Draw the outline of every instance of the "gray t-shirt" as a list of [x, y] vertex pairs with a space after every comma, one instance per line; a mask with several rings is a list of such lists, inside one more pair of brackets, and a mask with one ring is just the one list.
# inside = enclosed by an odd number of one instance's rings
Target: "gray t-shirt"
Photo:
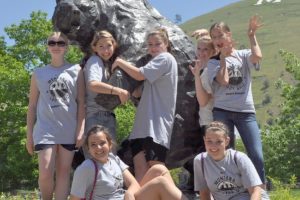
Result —
[[194, 187], [195, 191], [200, 191], [204, 189], [209, 189], [215, 200], [234, 200], [232, 199], [241, 200], [249, 200], [250, 198], [247, 188], [259, 185], [263, 184], [262, 183], [258, 174], [253, 164], [246, 154], [241, 152], [237, 152], [236, 157], [236, 161], [235, 163], [234, 155], [236, 151], [228, 148], [226, 155], [224, 159], [220, 161], [216, 161], [211, 158], [207, 153], [203, 153], [203, 164], [204, 176], [202, 170], [202, 165], [201, 154], [198, 154], [194, 159]]
[[[83, 70], [85, 79], [85, 84], [87, 88], [89, 82], [96, 81], [107, 83], [108, 79], [106, 73], [107, 73], [105, 69], [104, 64], [102, 60], [99, 56], [93, 55], [88, 60]], [[100, 111], [107, 111], [106, 109], [95, 102], [95, 97], [96, 97], [98, 93], [96, 93], [86, 88], [86, 92], [85, 96], [86, 96], [85, 100], [86, 104], [86, 116], [88, 117]]]
[[81, 69], [79, 65], [66, 64], [61, 67], [53, 67], [50, 65], [41, 68], [37, 68], [34, 72], [39, 92], [37, 107], [36, 122], [34, 126], [33, 133], [34, 144], [75, 144], [75, 139], [77, 123], [77, 82], [78, 74]]
[[[110, 152], [108, 162], [104, 164], [97, 162], [98, 170], [98, 174], [96, 184], [93, 193], [93, 200], [123, 200], [125, 191], [124, 186], [123, 173], [128, 167], [119, 157], [114, 155]], [[75, 170], [71, 190], [71, 194], [77, 197], [81, 198], [85, 198], [85, 196], [88, 200], [92, 190], [95, 174], [95, 167], [92, 160], [87, 159]]]
[[235, 50], [232, 56], [226, 58], [226, 65], [228, 70], [229, 78], [229, 84], [226, 86], [220, 86], [215, 79], [218, 72], [220, 68], [220, 61], [216, 59], [210, 59], [208, 63], [208, 71], [209, 81], [214, 90], [214, 107], [219, 108], [230, 111], [236, 112], [255, 113], [255, 111], [252, 93], [251, 84], [252, 80], [251, 75], [251, 68], [260, 69], [260, 64], [254, 64], [250, 61], [251, 49], [245, 49], [243, 50]]
[[175, 58], [169, 53], [165, 52], [160, 54], [152, 59], [148, 64], [140, 68], [141, 72], [145, 77], [143, 92], [136, 113], [135, 120], [132, 132], [129, 138], [132, 139], [150, 137], [152, 137], [154, 142], [169, 148], [171, 136], [174, 120], [174, 116], [176, 104], [177, 90], [177, 79], [178, 81], [177, 73], [178, 67]]

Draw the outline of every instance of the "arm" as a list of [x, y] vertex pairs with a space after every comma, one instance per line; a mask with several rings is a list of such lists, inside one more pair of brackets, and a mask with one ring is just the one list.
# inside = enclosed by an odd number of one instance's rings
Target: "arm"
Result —
[[127, 187], [127, 191], [126, 191], [124, 200], [133, 200], [135, 199], [134, 194], [140, 189], [140, 185], [139, 184], [134, 177], [127, 168], [123, 173], [123, 177], [125, 182], [125, 186]]
[[251, 53], [250, 59], [252, 63], [258, 63], [262, 58], [262, 53], [259, 45], [257, 41], [256, 36], [255, 34], [257, 29], [259, 29], [262, 25], [259, 21], [259, 17], [256, 15], [255, 15], [251, 17], [249, 22], [248, 35], [250, 43], [251, 49]]
[[31, 80], [29, 98], [29, 102], [27, 116], [27, 137], [26, 146], [27, 150], [30, 155], [33, 155], [34, 148], [33, 139], [33, 129], [36, 119], [36, 109], [39, 96], [39, 92], [36, 81], [35, 74], [33, 74]]
[[140, 81], [141, 80], [145, 80], [145, 78], [143, 74], [141, 73], [140, 69], [132, 65], [128, 62], [120, 58], [117, 58], [113, 64], [112, 67], [112, 72], [116, 67], [120, 67], [123, 70], [130, 76], [135, 79]]
[[210, 191], [208, 189], [204, 189], [204, 190], [199, 191], [199, 194], [200, 200], [211, 200], [211, 198]]
[[195, 80], [195, 87], [197, 99], [200, 106], [200, 107], [204, 107], [212, 97], [211, 94], [207, 93], [207, 91], [203, 88], [201, 79], [200, 74], [201, 69], [203, 68], [201, 62], [202, 61], [197, 60], [195, 66], [196, 67], [189, 66], [190, 69], [194, 76]]
[[226, 65], [226, 59], [224, 58], [228, 57], [222, 54], [220, 54], [220, 68], [217, 74], [216, 79], [219, 84], [223, 86], [225, 86], [229, 84], [229, 78], [228, 71]]
[[121, 103], [124, 103], [128, 100], [129, 96], [129, 92], [128, 91], [118, 87], [116, 87], [106, 83], [98, 81], [92, 81], [88, 83], [87, 88], [92, 91], [96, 93], [110, 94], [114, 95], [118, 95], [120, 99]]
[[84, 81], [83, 72], [84, 71], [80, 70], [78, 75], [77, 84], [77, 100], [76, 98], [77, 104], [77, 117], [76, 140], [76, 147], [78, 148], [83, 145], [84, 141], [84, 136], [83, 138], [84, 133], [85, 115], [85, 85]]
[[248, 191], [250, 195], [250, 200], [260, 200], [261, 198], [261, 190], [260, 186], [256, 186], [248, 188]]

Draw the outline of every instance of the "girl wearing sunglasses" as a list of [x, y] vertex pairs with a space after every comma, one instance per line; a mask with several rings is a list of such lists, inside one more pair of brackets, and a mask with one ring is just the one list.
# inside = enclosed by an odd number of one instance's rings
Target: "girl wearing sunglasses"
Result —
[[27, 115], [27, 138], [26, 147], [29, 154], [33, 155], [34, 151], [38, 153], [39, 173], [39, 186], [43, 200], [49, 200], [53, 198], [53, 192], [55, 195], [55, 199], [67, 199], [69, 190], [71, 165], [73, 159], [74, 151], [83, 144], [84, 118], [85, 114], [84, 101], [84, 81], [83, 74], [79, 65], [67, 63], [64, 58], [68, 48], [68, 41], [66, 36], [60, 32], [53, 32], [49, 37], [47, 41], [47, 45], [51, 58], [51, 63], [43, 67], [35, 69], [31, 79], [28, 110]]

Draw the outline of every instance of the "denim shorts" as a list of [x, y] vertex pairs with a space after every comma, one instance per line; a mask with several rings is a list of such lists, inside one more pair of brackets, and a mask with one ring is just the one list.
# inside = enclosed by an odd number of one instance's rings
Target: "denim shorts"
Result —
[[116, 118], [114, 113], [109, 111], [98, 111], [98, 112], [91, 115], [92, 116], [87, 117], [85, 124], [85, 135], [93, 126], [98, 125], [100, 125], [105, 127], [108, 129], [111, 136], [114, 141], [116, 141]]

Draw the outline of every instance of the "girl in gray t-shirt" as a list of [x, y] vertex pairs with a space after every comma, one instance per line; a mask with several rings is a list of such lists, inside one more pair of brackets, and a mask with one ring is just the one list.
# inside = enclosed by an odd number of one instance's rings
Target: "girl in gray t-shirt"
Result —
[[111, 33], [105, 30], [101, 30], [96, 32], [91, 43], [91, 48], [94, 54], [88, 59], [83, 69], [85, 78], [86, 88], [86, 117], [85, 132], [87, 132], [92, 126], [97, 125], [103, 125], [107, 127], [110, 131], [114, 140], [116, 141], [116, 122], [115, 115], [113, 110], [109, 109], [104, 106], [97, 103], [95, 98], [96, 98], [98, 94], [105, 94], [116, 95], [119, 97], [121, 104], [127, 101], [129, 97], [129, 93], [128, 91], [118, 87], [116, 87], [108, 83], [109, 79], [111, 75], [111, 66], [113, 61], [116, 56], [117, 43]]
[[137, 80], [144, 80], [143, 90], [141, 95], [141, 99], [137, 108], [133, 129], [129, 137], [131, 143], [135, 175], [138, 181], [142, 179], [148, 169], [155, 164], [165, 163], [166, 153], [170, 146], [176, 103], [177, 92], [178, 70], [177, 63], [173, 55], [168, 52], [170, 48], [170, 40], [169, 42], [167, 31], [161, 27], [150, 32], [147, 36], [147, 42], [148, 52], [152, 59], [145, 65], [139, 68], [118, 57], [113, 64], [113, 69], [119, 67], [123, 70], [130, 76]]
[[71, 165], [75, 149], [80, 147], [83, 142], [84, 120], [85, 115], [84, 100], [84, 80], [82, 70], [78, 64], [74, 65], [68, 63], [64, 60], [64, 56], [67, 51], [67, 47], [68, 41], [67, 37], [60, 32], [53, 32], [47, 40], [48, 50], [51, 56], [51, 63], [43, 67], [35, 69], [31, 79], [28, 110], [27, 115], [27, 140], [26, 145], [28, 152], [32, 155], [34, 151], [38, 152], [39, 176], [39, 188], [41, 192], [42, 199], [53, 199], [53, 192], [56, 199], [67, 199], [69, 190]]
[[195, 191], [199, 191], [200, 199], [203, 200], [211, 199], [211, 194], [215, 200], [250, 200], [269, 199], [268, 195], [266, 193], [261, 187], [262, 183], [258, 174], [253, 164], [246, 154], [230, 149], [226, 149], [229, 143], [228, 129], [223, 123], [215, 121], [209, 124], [206, 130], [204, 138], [206, 153], [202, 153], [196, 156], [194, 160], [194, 172]]
[[107, 128], [98, 125], [93, 127], [88, 131], [86, 139], [86, 144], [91, 157], [82, 163], [75, 171], [72, 184], [70, 200], [79, 200], [83, 198], [97, 200], [127, 200], [131, 199], [140, 200], [187, 200], [176, 186], [173, 181], [167, 168], [163, 165], [156, 165], [148, 170], [144, 178], [139, 184], [130, 172], [127, 165], [122, 162], [119, 157], [111, 153], [112, 147], [113, 146], [112, 139]]

